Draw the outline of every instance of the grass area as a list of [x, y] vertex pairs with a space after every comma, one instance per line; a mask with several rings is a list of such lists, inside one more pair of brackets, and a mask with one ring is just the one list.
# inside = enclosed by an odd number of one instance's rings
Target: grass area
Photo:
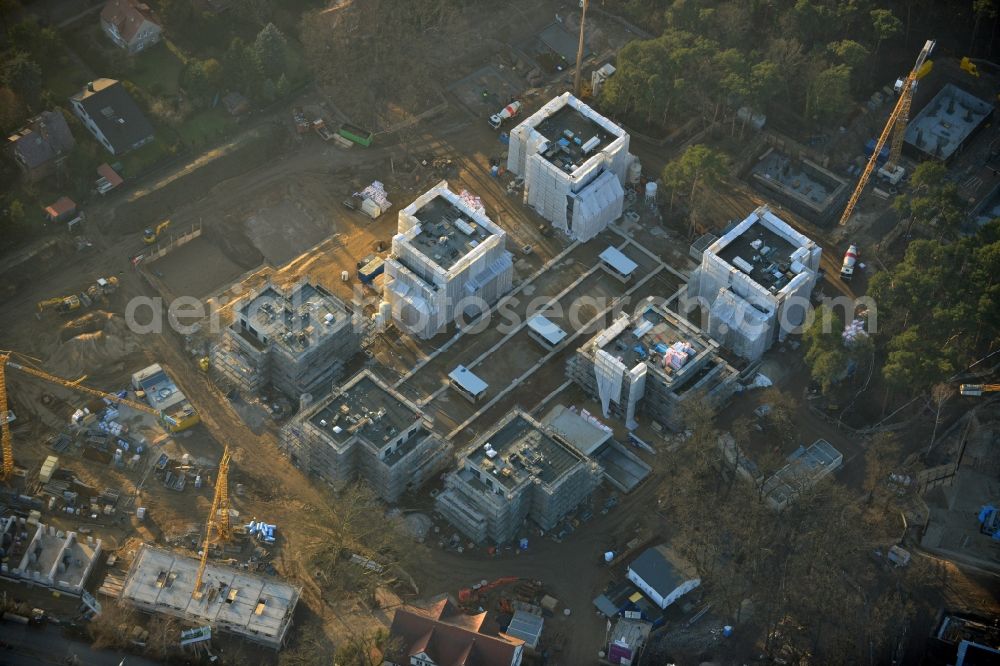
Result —
[[134, 56], [134, 68], [127, 77], [136, 85], [146, 90], [153, 95], [162, 95], [169, 96], [176, 95], [179, 90], [179, 83], [180, 75], [184, 67], [184, 63], [168, 45], [162, 41]]
[[218, 140], [230, 131], [233, 125], [233, 120], [228, 114], [221, 103], [216, 108], [200, 110], [192, 114], [175, 128], [182, 141], [187, 145], [193, 148], [198, 148]]
[[159, 131], [154, 141], [121, 157], [121, 162], [123, 166], [123, 176], [127, 178], [133, 178], [144, 173], [161, 161], [169, 158], [170, 152], [168, 144]]

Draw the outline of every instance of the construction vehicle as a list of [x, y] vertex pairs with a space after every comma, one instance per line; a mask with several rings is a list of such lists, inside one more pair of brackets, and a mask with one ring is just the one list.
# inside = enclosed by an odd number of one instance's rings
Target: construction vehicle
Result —
[[489, 120], [490, 126], [497, 130], [502, 125], [503, 121], [513, 118], [520, 112], [521, 104], [519, 101], [513, 101], [497, 113], [490, 116]]
[[[88, 394], [116, 405], [125, 405], [135, 410], [157, 416], [167, 429], [173, 431], [178, 423], [173, 418], [145, 404], [123, 397], [119, 394], [106, 392], [80, 384], [80, 380], [72, 381], [50, 374], [38, 369], [12, 360], [10, 351], [0, 351], [0, 415], [6, 415], [8, 411], [8, 403], [5, 379], [5, 369], [9, 367], [45, 381]], [[0, 418], [0, 445], [2, 445], [2, 469], [0, 469], [0, 480], [9, 480], [14, 470], [12, 444], [8, 418]]]
[[311, 125], [301, 108], [295, 108], [293, 111], [293, 116], [297, 134], [302, 134], [307, 133], [310, 129]]
[[232, 537], [232, 529], [230, 521], [230, 505], [228, 493], [228, 474], [231, 455], [227, 444], [220, 462], [213, 499], [207, 523], [200, 563], [192, 593], [192, 599], [201, 600], [204, 595], [201, 588], [213, 535], [220, 542], [228, 540]]
[[83, 308], [91, 306], [91, 299], [84, 293], [61, 297], [56, 297], [38, 302], [37, 307], [39, 316], [53, 309], [60, 314], [70, 314]]
[[856, 245], [851, 244], [845, 254], [840, 274], [842, 280], [847, 281], [852, 279], [858, 256], [858, 250]]
[[207, 357], [203, 357], [198, 360], [199, 369], [203, 372], [207, 373], [210, 368], [210, 359]]
[[170, 220], [165, 220], [159, 224], [154, 228], [149, 228], [145, 229], [143, 239], [145, 244], [150, 245], [154, 244], [162, 233], [170, 226]]
[[98, 301], [116, 292], [118, 288], [118, 278], [114, 276], [110, 276], [106, 278], [98, 278], [95, 283], [89, 286], [86, 291], [87, 296], [93, 301]]
[[979, 397], [987, 393], [1000, 392], [1000, 384], [962, 384], [960, 387], [960, 393], [962, 396], [975, 397]]
[[977, 65], [967, 56], [960, 59], [960, 68], [972, 76], [976, 78], [980, 76]]
[[321, 117], [312, 122], [312, 128], [324, 141], [328, 141], [337, 135], [327, 127], [324, 120]]
[[477, 584], [467, 588], [463, 588], [459, 590], [458, 599], [461, 603], [465, 604], [478, 602], [490, 591], [499, 587], [515, 583], [521, 579], [515, 576], [510, 577], [503, 577], [487, 583]]
[[868, 183], [881, 153], [891, 132], [893, 136], [888, 160], [880, 172], [891, 180], [896, 177], [896, 183], [902, 176], [898, 163], [900, 157], [914, 89], [917, 83], [929, 70], [930, 64], [927, 59], [937, 43], [933, 40], [927, 40], [912, 69], [905, 79], [898, 81], [896, 87], [899, 92], [899, 97], [878, 139], [855, 188], [851, 195], [839, 222], [841, 226], [845, 225], [851, 217], [861, 195]]

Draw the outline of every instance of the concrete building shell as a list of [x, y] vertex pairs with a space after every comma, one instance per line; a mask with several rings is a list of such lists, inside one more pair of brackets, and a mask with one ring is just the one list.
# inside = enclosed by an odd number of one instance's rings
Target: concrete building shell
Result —
[[315, 391], [326, 392], [333, 383], [343, 378], [345, 364], [360, 348], [362, 321], [347, 305], [320, 285], [304, 279], [285, 290], [269, 283], [252, 293], [235, 308], [235, 317], [212, 352], [212, 364], [215, 371], [236, 388], [249, 394], [256, 394], [269, 384], [296, 400], [303, 394]]
[[633, 159], [629, 152], [629, 135], [621, 128], [567, 92], [551, 100], [537, 112], [520, 123], [510, 134], [507, 168], [511, 172], [524, 178], [524, 201], [555, 226], [575, 240], [588, 241], [622, 215], [624, 201], [624, 187], [628, 168]]
[[385, 501], [394, 503], [405, 491], [418, 489], [451, 462], [451, 446], [431, 432], [432, 422], [416, 405], [388, 386], [368, 370], [363, 370], [328, 396], [305, 408], [281, 430], [280, 443], [296, 466], [336, 487], [341, 487], [359, 477], [364, 478]]
[[60, 592], [79, 596], [101, 553], [102, 541], [91, 536], [82, 537], [75, 532], [64, 532], [54, 527], [22, 518], [12, 516], [0, 519], [0, 531], [7, 560], [0, 567], [3, 576], [54, 589]]
[[720, 404], [729, 398], [735, 389], [738, 371], [720, 356], [719, 345], [691, 323], [656, 302], [651, 296], [639, 306], [635, 315], [622, 314], [608, 327], [583, 344], [567, 362], [567, 376], [601, 402], [605, 417], [614, 416], [624, 421], [628, 428], [634, 428], [641, 416], [661, 425], [676, 431], [683, 427], [682, 407], [688, 396], [702, 393]]
[[302, 590], [277, 580], [247, 573], [210, 562], [205, 569], [201, 599], [193, 599], [194, 586], [199, 566], [199, 559], [176, 554], [144, 544], [131, 564], [121, 591], [121, 600], [145, 612], [173, 616], [196, 625], [210, 625], [214, 629], [224, 631], [277, 650], [284, 644]]
[[513, 287], [513, 259], [506, 247], [506, 232], [490, 219], [483, 208], [477, 206], [472, 198], [451, 192], [446, 181], [441, 181], [398, 213], [398, 233], [392, 238], [392, 252], [385, 262], [384, 298], [390, 305], [394, 321], [411, 334], [424, 339], [435, 336], [463, 314], [473, 317], [483, 311], [483, 305], [491, 305]]
[[598, 463], [581, 454], [552, 430], [543, 426], [523, 411], [515, 410], [465, 450], [457, 469], [446, 476], [444, 489], [434, 501], [437, 511], [469, 538], [478, 543], [489, 541], [500, 544], [508, 542], [516, 536], [524, 521], [529, 518], [544, 530], [550, 529], [592, 493], [600, 483], [602, 471]]
[[692, 275], [688, 291], [708, 313], [708, 333], [724, 346], [745, 359], [756, 360], [777, 340], [781, 340], [804, 322], [812, 291], [817, 281], [822, 249], [817, 244], [800, 233], [762, 206], [705, 249], [699, 267]]

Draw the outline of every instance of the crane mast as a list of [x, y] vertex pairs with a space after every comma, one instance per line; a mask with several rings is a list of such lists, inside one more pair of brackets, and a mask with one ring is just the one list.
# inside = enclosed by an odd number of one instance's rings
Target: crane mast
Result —
[[230, 507], [228, 491], [228, 474], [231, 455], [227, 444], [220, 462], [212, 505], [207, 523], [200, 563], [192, 593], [194, 599], [199, 600], [204, 596], [201, 588], [213, 534], [220, 540], [228, 540], [232, 533], [230, 521]]
[[163, 414], [157, 410], [145, 404], [85, 386], [76, 381], [71, 381], [19, 363], [11, 359], [12, 352], [0, 352], [0, 438], [2, 445], [2, 469], [0, 469], [0, 480], [8, 480], [13, 473], [14, 467], [11, 436], [8, 420], [8, 399], [6, 390], [5, 371], [8, 366], [24, 373], [54, 384], [70, 389], [76, 390], [121, 405], [125, 405], [133, 409], [165, 418]]
[[917, 59], [913, 68], [901, 84], [899, 98], [896, 103], [854, 190], [851, 195], [839, 222], [841, 226], [845, 225], [852, 215], [857, 203], [873, 172], [879, 156], [890, 135], [893, 135], [889, 159], [887, 166], [896, 166], [900, 156], [912, 98], [913, 89], [917, 81], [927, 71], [923, 68], [936, 43], [934, 40], [927, 40]]

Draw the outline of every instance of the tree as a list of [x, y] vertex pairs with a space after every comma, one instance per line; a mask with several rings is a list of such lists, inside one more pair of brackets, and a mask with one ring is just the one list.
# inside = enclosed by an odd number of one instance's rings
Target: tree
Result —
[[286, 65], [287, 47], [286, 39], [279, 29], [272, 23], [268, 23], [258, 34], [253, 45], [253, 51], [260, 69], [264, 76], [275, 79], [283, 73]]
[[662, 171], [661, 177], [665, 185], [671, 188], [671, 206], [676, 190], [688, 190], [687, 194], [693, 231], [693, 217], [698, 203], [697, 194], [700, 186], [714, 185], [724, 179], [729, 168], [728, 159], [724, 154], [702, 144], [695, 144], [687, 148], [684, 153], [667, 164]]
[[970, 52], [974, 50], [976, 40], [978, 35], [980, 24], [983, 18], [996, 18], [998, 13], [994, 0], [973, 0], [972, 5], [973, 9], [974, 21], [973, 29], [971, 35], [969, 48]]
[[866, 502], [870, 504], [874, 501], [877, 492], [884, 486], [888, 476], [899, 462], [901, 447], [899, 439], [895, 434], [888, 432], [881, 432], [874, 435], [865, 449], [864, 457], [865, 467], [865, 473], [863, 487], [866, 493]]
[[902, 29], [902, 22], [888, 9], [875, 9], [870, 12], [870, 16], [872, 20], [872, 24], [876, 38], [873, 54], [877, 55], [882, 42], [899, 34]]
[[238, 37], [232, 40], [222, 62], [222, 68], [225, 79], [232, 88], [247, 94], [254, 90], [257, 77], [257, 73], [253, 49]]
[[21, 125], [26, 118], [25, 108], [23, 104], [14, 91], [7, 87], [0, 86], [0, 132], [4, 133], [8, 133], [20, 128]]
[[62, 52], [62, 46], [61, 39], [53, 28], [43, 28], [34, 20], [24, 20], [11, 27], [8, 34], [11, 44], [15, 50], [25, 52], [35, 61], [45, 63], [52, 63]]
[[947, 169], [939, 162], [929, 161], [919, 164], [910, 177], [910, 193], [897, 198], [893, 204], [895, 208], [902, 216], [910, 218], [910, 224], [916, 224], [929, 229], [936, 227], [940, 238], [954, 238], [960, 231], [966, 217], [967, 205], [959, 193], [957, 184], [949, 180]]
[[34, 107], [40, 97], [43, 86], [43, 80], [41, 68], [25, 52], [15, 52], [3, 67], [3, 83], [11, 89], [26, 102], [29, 108]]
[[10, 20], [20, 9], [20, 3], [16, 0], [0, 0], [0, 24], [4, 25], [5, 30], [9, 26]]
[[159, 0], [158, 5], [159, 14], [162, 18], [166, 26], [175, 30], [179, 30], [190, 25], [194, 17], [195, 12], [192, 3], [187, 0]]
[[853, 70], [857, 70], [863, 67], [870, 55], [870, 51], [856, 41], [850, 40], [840, 40], [842, 41], [832, 42], [827, 46], [828, 51]]
[[816, 74], [809, 85], [806, 103], [805, 114], [807, 118], [825, 122], [829, 122], [843, 115], [850, 104], [850, 91], [851, 67], [843, 63], [827, 67]]

